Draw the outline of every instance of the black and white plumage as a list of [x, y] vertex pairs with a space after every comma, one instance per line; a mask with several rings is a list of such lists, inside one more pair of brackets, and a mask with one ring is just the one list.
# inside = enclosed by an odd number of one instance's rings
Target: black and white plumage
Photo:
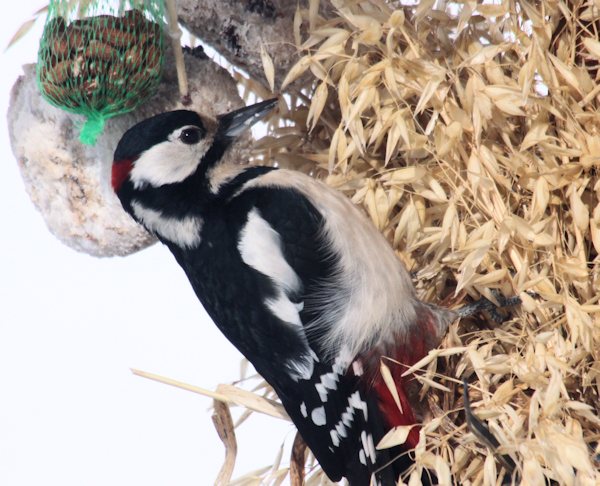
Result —
[[[407, 397], [404, 367], [416, 362], [438, 343], [457, 313], [417, 300], [407, 271], [388, 244], [367, 218], [343, 195], [306, 175], [288, 170], [237, 165], [227, 154], [235, 137], [271, 110], [276, 103], [272, 99], [213, 119], [186, 110], [157, 115], [133, 127], [123, 137], [116, 150], [111, 182], [126, 211], [167, 245], [187, 275], [200, 301], [225, 336], [252, 362], [258, 372], [273, 386], [298, 430], [332, 481], [347, 477], [351, 486], [367, 486], [375, 473], [376, 484], [393, 485], [411, 461], [401, 448], [379, 451], [374, 447], [393, 426], [414, 424], [416, 420]], [[379, 373], [382, 355], [404, 364], [387, 361], [397, 386], [402, 411]], [[406, 448], [413, 448], [419, 439], [416, 426], [408, 436]]]

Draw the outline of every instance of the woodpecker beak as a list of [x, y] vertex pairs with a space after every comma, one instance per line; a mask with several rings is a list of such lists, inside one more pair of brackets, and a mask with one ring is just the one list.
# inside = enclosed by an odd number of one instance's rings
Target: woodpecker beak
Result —
[[264, 118], [278, 103], [279, 99], [271, 99], [242, 108], [224, 115], [217, 116], [220, 126], [219, 130], [225, 137], [234, 138], [238, 136], [257, 122]]

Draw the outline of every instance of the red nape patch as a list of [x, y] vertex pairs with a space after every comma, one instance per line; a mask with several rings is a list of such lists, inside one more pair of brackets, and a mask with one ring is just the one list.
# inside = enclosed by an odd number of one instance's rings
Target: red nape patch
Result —
[[113, 162], [111, 176], [111, 184], [114, 191], [117, 192], [121, 187], [129, 175], [132, 169], [133, 169], [133, 165], [137, 157], [132, 157], [134, 158], [125, 159]]

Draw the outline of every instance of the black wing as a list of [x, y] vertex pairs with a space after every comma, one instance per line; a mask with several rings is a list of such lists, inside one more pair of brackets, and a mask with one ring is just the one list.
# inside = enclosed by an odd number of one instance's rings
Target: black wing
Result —
[[[296, 348], [289, 351], [291, 359], [313, 360], [311, 374], [300, 378], [289, 373], [279, 362], [259, 361], [257, 369], [274, 387], [289, 415], [330, 479], [337, 481], [344, 475], [352, 486], [370, 485], [371, 474], [390, 459], [385, 452], [375, 452], [375, 446], [383, 436], [384, 431], [375, 397], [369, 397], [363, 384], [343, 356], [333, 356], [321, 347], [319, 336], [308, 326], [320, 315], [317, 308], [305, 305], [299, 314], [303, 328], [305, 341], [296, 343]], [[300, 280], [302, 286], [295, 292], [288, 292], [287, 298], [299, 305], [314, 298], [332, 278], [339, 260], [323, 242], [323, 216], [305, 196], [293, 188], [260, 186], [246, 189], [231, 199], [228, 215], [247, 215], [254, 210], [278, 234], [283, 256]], [[262, 286], [257, 295], [273, 294], [272, 281], [257, 278], [253, 284]], [[381, 484], [397, 484], [389, 468], [378, 474]], [[276, 320], [279, 327], [286, 325], [272, 313], [266, 320]], [[232, 226], [243, 230], [244, 221], [237, 221]]]

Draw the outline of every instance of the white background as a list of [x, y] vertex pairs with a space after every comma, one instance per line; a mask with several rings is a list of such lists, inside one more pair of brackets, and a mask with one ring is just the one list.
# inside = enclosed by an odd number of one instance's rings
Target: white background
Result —
[[[5, 116], [11, 87], [21, 73], [21, 64], [35, 62], [44, 17], [40, 19], [32, 31], [0, 57], [0, 236], [0, 486], [27, 485], [212, 485], [222, 464], [224, 449], [211, 422], [211, 399], [132, 375], [132, 367], [209, 389], [238, 378], [241, 356], [208, 319], [182, 272], [166, 248], [157, 245], [126, 258], [100, 259], [76, 252], [60, 243], [48, 230], [25, 191], [15, 159], [10, 148]], [[256, 413], [238, 431], [239, 452], [234, 477], [271, 464], [283, 440], [292, 441], [295, 431], [291, 425]], [[48, 1], [3, 2], [0, 36], [0, 50], [4, 49], [19, 26]]]

